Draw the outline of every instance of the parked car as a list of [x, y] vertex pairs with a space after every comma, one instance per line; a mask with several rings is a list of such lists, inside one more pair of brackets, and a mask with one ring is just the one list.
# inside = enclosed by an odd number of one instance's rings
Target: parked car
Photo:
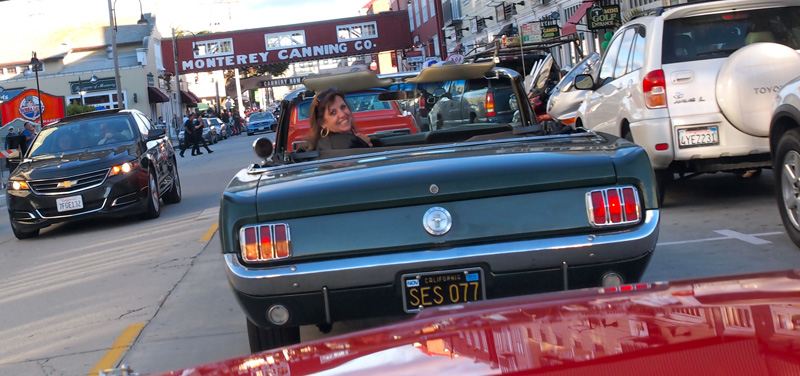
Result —
[[789, 237], [797, 247], [800, 247], [800, 75], [798, 77], [784, 85], [778, 94], [773, 107], [770, 123], [770, 148], [772, 152], [772, 158], [777, 200], [780, 214], [783, 224]]
[[547, 54], [545, 58], [536, 62], [530, 75], [525, 78], [525, 86], [528, 94], [528, 98], [540, 123], [546, 121], [553, 120], [551, 116], [547, 113], [547, 103], [551, 94], [555, 87], [561, 79], [561, 69], [550, 54]]
[[246, 121], [247, 125], [247, 135], [250, 136], [260, 132], [274, 132], [277, 121], [276, 117], [270, 112], [258, 112], [250, 114]]
[[[411, 115], [403, 111], [397, 103], [388, 101], [380, 101], [378, 96], [386, 90], [373, 89], [346, 93], [345, 100], [351, 109], [357, 127], [360, 133], [376, 137], [380, 135], [407, 134], [416, 134], [418, 129]], [[289, 112], [283, 112], [289, 114], [289, 150], [294, 151], [297, 146], [303, 143], [310, 126], [309, 116], [313, 93], [309, 93], [306, 89], [300, 89], [286, 95], [290, 98], [303, 98], [297, 105], [292, 107]]]
[[[245, 314], [251, 350], [258, 351], [299, 342], [300, 325], [317, 325], [325, 331], [335, 321], [407, 315], [439, 306], [551, 291], [633, 283], [640, 279], [656, 246], [660, 219], [652, 168], [642, 147], [613, 136], [591, 132], [557, 135], [544, 134], [525, 99], [517, 106], [513, 123], [480, 121], [430, 132], [376, 134], [381, 146], [335, 150], [294, 151], [292, 129], [300, 105], [308, 100], [303, 93], [285, 97], [281, 104], [283, 114], [273, 141], [265, 137], [254, 142], [254, 149], [264, 162], [239, 170], [223, 193], [220, 209], [220, 234], [227, 279]], [[493, 62], [428, 67], [406, 82], [423, 83], [489, 77], [516, 97], [526, 98], [518, 72], [494, 66]], [[315, 93], [334, 87], [346, 93], [359, 93], [350, 100], [405, 100], [419, 93], [385, 91], [359, 98], [367, 88], [392, 85], [368, 71], [304, 79], [307, 90]]]
[[221, 119], [214, 117], [210, 117], [208, 118], [201, 118], [202, 123], [203, 121], [204, 127], [208, 127], [208, 128], [215, 133], [215, 138], [214, 143], [229, 137], [228, 127]]
[[490, 122], [501, 123], [509, 123], [514, 113], [509, 103], [512, 93], [511, 87], [507, 81], [497, 80], [488, 80], [484, 78], [474, 78], [471, 79], [445, 81], [442, 86], [433, 90], [432, 96], [436, 97], [436, 102], [428, 112], [428, 120], [434, 129], [444, 129], [464, 124]]
[[595, 68], [598, 64], [601, 56], [597, 53], [592, 53], [577, 64], [564, 76], [550, 93], [547, 103], [546, 112], [554, 120], [566, 125], [573, 127], [575, 126], [576, 112], [590, 91], [586, 90], [578, 90], [574, 88], [574, 79], [579, 74], [593, 74]]
[[9, 177], [9, 184], [6, 192], [7, 208], [13, 233], [20, 239], [37, 236], [40, 229], [55, 223], [105, 216], [127, 216], [138, 213], [144, 218], [158, 218], [161, 211], [160, 199], [168, 204], [181, 202], [181, 187], [174, 150], [164, 129], [157, 129], [141, 112], [134, 110], [104, 110], [67, 117], [42, 129], [26, 152], [22, 161]]
[[392, 374], [451, 375], [571, 375], [604, 376], [612, 374], [669, 376], [744, 375], [792, 375], [800, 372], [800, 355], [796, 349], [800, 341], [800, 277], [795, 270], [661, 282], [652, 282], [516, 297], [426, 310], [406, 321], [277, 349], [168, 372], [162, 375], [225, 376], [254, 375], [383, 375], [390, 369]]
[[577, 75], [574, 86], [591, 92], [578, 110], [576, 125], [620, 136], [642, 145], [648, 153], [656, 173], [662, 201], [665, 189], [676, 173], [689, 174], [723, 171], [749, 176], [755, 170], [771, 166], [768, 116], [776, 90], [800, 73], [800, 28], [800, 7], [795, 0], [761, 1], [728, 0], [687, 4], [669, 8], [633, 19], [618, 29], [611, 40], [595, 75]]

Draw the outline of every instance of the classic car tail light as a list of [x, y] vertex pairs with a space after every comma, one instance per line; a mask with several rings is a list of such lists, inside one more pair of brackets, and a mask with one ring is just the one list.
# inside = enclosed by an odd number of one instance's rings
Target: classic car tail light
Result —
[[286, 224], [268, 224], [243, 227], [240, 231], [240, 239], [242, 259], [246, 262], [262, 262], [283, 259], [291, 257], [291, 242], [289, 226]]
[[494, 117], [495, 115], [495, 109], [494, 96], [492, 92], [487, 92], [486, 94], [485, 101], [485, 105], [486, 113], [487, 117]]
[[640, 204], [636, 190], [632, 187], [619, 187], [592, 191], [586, 194], [588, 217], [592, 226], [599, 227], [635, 223], [640, 220], [641, 212]]
[[667, 108], [666, 89], [666, 82], [663, 70], [655, 70], [648, 73], [643, 80], [643, 89], [646, 107], [651, 109], [660, 108]]

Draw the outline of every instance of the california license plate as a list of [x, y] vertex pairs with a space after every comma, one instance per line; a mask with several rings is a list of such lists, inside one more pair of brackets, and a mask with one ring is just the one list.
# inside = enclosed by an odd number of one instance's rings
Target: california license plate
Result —
[[696, 147], [700, 146], [717, 145], [719, 144], [719, 134], [718, 127], [714, 126], [710, 126], [708, 127], [703, 127], [683, 129], [678, 129], [679, 147], [681, 148]]
[[478, 268], [465, 269], [435, 272], [405, 274], [400, 277], [403, 288], [404, 308], [405, 312], [419, 312], [422, 308], [484, 300], [485, 295], [482, 269]]
[[84, 208], [83, 206], [82, 196], [78, 195], [77, 196], [73, 196], [62, 198], [56, 199], [57, 209], [58, 212], [70, 211]]

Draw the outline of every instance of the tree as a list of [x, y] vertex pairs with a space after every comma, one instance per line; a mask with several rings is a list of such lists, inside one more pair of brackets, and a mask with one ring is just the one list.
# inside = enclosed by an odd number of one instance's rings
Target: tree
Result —
[[69, 116], [76, 115], [82, 113], [95, 111], [96, 107], [89, 105], [83, 105], [75, 103], [73, 103], [66, 106], [66, 115]]

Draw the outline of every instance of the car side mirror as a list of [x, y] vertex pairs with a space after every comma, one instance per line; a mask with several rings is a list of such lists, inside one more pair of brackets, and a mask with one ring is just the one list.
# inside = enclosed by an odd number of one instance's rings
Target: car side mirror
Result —
[[594, 86], [594, 82], [592, 76], [588, 74], [580, 74], [575, 77], [574, 84], [574, 88], [581, 90], [592, 90]]
[[151, 141], [156, 140], [163, 137], [166, 133], [166, 130], [162, 128], [156, 128], [150, 130], [147, 135], [147, 141]]
[[261, 137], [256, 140], [253, 144], [253, 149], [256, 155], [264, 159], [271, 157], [274, 151], [274, 147], [272, 142], [269, 138]]

